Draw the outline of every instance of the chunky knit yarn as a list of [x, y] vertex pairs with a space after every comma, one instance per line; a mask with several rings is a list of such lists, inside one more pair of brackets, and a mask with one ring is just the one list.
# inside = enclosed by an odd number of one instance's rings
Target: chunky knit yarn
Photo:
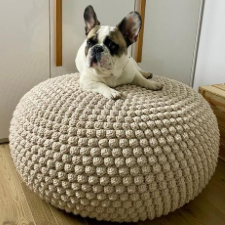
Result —
[[189, 87], [179, 82], [165, 78], [156, 76], [153, 79], [163, 83], [165, 87], [160, 91], [153, 91], [133, 85], [125, 85], [115, 88], [123, 94], [122, 98], [116, 101], [106, 99], [101, 95], [90, 92], [82, 91], [79, 86], [79, 74], [70, 74], [47, 80], [36, 86], [23, 97], [17, 106], [11, 122], [10, 133], [10, 141], [11, 153], [16, 167], [19, 173], [28, 186], [43, 199], [57, 207], [73, 213], [102, 220], [126, 222], [150, 219], [164, 215], [182, 206], [198, 195], [207, 184], [215, 169], [217, 161], [219, 145], [219, 133], [216, 119], [208, 104], [199, 94]]

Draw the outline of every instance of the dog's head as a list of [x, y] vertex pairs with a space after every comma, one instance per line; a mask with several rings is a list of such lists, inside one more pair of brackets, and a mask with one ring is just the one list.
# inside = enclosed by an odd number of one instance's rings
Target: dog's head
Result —
[[127, 15], [118, 25], [114, 27], [106, 26], [100, 26], [100, 22], [98, 20], [95, 12], [92, 6], [87, 6], [84, 12], [84, 18], [86, 26], [85, 28], [86, 36], [86, 42], [85, 53], [88, 67], [96, 68], [102, 70], [113, 70], [120, 60], [120, 64], [127, 60], [121, 60], [121, 58], [127, 59], [128, 55], [128, 47], [136, 41], [142, 24], [141, 18], [138, 12], [132, 12]]

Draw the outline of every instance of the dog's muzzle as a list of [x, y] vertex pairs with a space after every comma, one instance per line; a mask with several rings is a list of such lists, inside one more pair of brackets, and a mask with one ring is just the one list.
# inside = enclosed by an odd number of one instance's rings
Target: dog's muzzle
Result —
[[105, 45], [100, 45], [98, 44], [94, 46], [89, 50], [88, 58], [89, 60], [89, 67], [98, 67], [96, 66], [102, 67], [106, 69], [111, 70], [112, 68], [112, 62], [111, 55], [108, 49]]
[[101, 53], [105, 51], [104, 50], [102, 46], [98, 45], [96, 46], [94, 46], [91, 53], [90, 62], [90, 66], [93, 66], [91, 65], [96, 64], [101, 61], [102, 55]]

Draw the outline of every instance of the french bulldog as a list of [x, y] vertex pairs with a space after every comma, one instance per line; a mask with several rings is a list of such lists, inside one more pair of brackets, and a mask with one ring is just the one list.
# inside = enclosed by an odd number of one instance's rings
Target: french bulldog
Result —
[[84, 12], [85, 30], [86, 38], [85, 40], [79, 49], [75, 61], [77, 68], [80, 73], [80, 86], [82, 90], [86, 90], [102, 94], [105, 97], [109, 99], [117, 99], [121, 97], [121, 93], [114, 89], [117, 86], [125, 84], [133, 84], [152, 90], [161, 90], [163, 85], [158, 82], [148, 79], [152, 77], [151, 73], [143, 71], [137, 64], [133, 58], [128, 53], [128, 47], [136, 42], [142, 23], [141, 17], [139, 13], [135, 11], [131, 12], [116, 26], [101, 26], [98, 20], [95, 11], [91, 5], [86, 7]]

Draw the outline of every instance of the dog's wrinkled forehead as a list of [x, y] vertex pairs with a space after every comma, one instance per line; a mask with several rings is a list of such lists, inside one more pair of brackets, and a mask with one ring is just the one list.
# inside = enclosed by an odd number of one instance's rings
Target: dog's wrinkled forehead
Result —
[[108, 37], [117, 44], [121, 47], [127, 47], [126, 44], [125, 40], [122, 34], [117, 27], [103, 26], [101, 26], [97, 33], [98, 35], [98, 40], [101, 42], [99, 43], [103, 43], [106, 37]]

